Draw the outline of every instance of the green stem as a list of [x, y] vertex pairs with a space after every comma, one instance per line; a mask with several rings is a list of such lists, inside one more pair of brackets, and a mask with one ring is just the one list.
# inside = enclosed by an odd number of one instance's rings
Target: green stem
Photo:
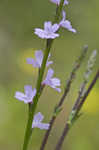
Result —
[[63, 143], [68, 134], [68, 133], [72, 126], [76, 118], [74, 117], [78, 117], [77, 116], [83, 105], [87, 99], [88, 96], [95, 85], [99, 78], [99, 70], [98, 70], [94, 78], [89, 86], [82, 99], [80, 103], [76, 109], [76, 112], [74, 114], [70, 113], [69, 118], [66, 122], [65, 127], [59, 140], [56, 146], [55, 150], [61, 150], [62, 148]]
[[[53, 40], [52, 39], [48, 39], [47, 42], [47, 43], [44, 56], [42, 64], [40, 70], [37, 82], [36, 90], [37, 89], [36, 95], [33, 100], [33, 104], [31, 106], [29, 111], [28, 120], [27, 124], [26, 131], [24, 139], [23, 150], [27, 150], [31, 135], [32, 135], [32, 123], [35, 111], [37, 106], [38, 100], [40, 96], [40, 92], [41, 84], [43, 77], [46, 65], [46, 64], [48, 57], [52, 44]], [[53, 22], [58, 23], [62, 9], [64, 1], [65, 0], [61, 0], [61, 2], [59, 6], [57, 8], [55, 19], [55, 21]]]
[[37, 88], [37, 93], [35, 97], [34, 98], [33, 102], [34, 102], [31, 106], [31, 110], [29, 112], [28, 121], [27, 125], [26, 132], [24, 140], [23, 150], [27, 150], [28, 145], [29, 141], [32, 131], [31, 126], [32, 128], [32, 123], [34, 114], [38, 101], [40, 94], [40, 89], [43, 76], [46, 64], [46, 63], [49, 53], [52, 43], [52, 40], [47, 40], [47, 47], [45, 51], [44, 57], [40, 71], [39, 77], [37, 81], [37, 85], [36, 90]]
[[61, 0], [60, 4], [61, 5], [57, 6], [56, 11], [56, 15], [53, 23], [57, 23], [59, 21], [61, 14], [64, 2], [64, 0]]

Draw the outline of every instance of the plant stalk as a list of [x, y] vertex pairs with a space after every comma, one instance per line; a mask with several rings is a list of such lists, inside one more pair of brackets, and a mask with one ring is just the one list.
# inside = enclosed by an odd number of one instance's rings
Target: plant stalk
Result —
[[[32, 123], [34, 115], [37, 105], [40, 95], [41, 82], [42, 82], [43, 77], [46, 65], [46, 64], [48, 57], [53, 41], [52, 39], [48, 39], [47, 42], [45, 51], [44, 56], [40, 70], [37, 82], [36, 90], [37, 90], [36, 94], [33, 100], [33, 105], [32, 103], [30, 108], [31, 108], [29, 111], [28, 120], [26, 130], [24, 139], [23, 150], [27, 150], [28, 149], [28, 145], [30, 140], [30, 138], [32, 134]], [[57, 23], [58, 23], [61, 13], [63, 6], [64, 0], [61, 0], [60, 4], [57, 8], [56, 14], [54, 22]]]
[[47, 143], [48, 139], [49, 136], [55, 121], [57, 116], [55, 115], [56, 109], [57, 109], [61, 108], [63, 103], [67, 96], [70, 90], [71, 86], [72, 83], [75, 78], [76, 74], [76, 73], [79, 69], [86, 55], [88, 48], [88, 47], [86, 44], [83, 48], [83, 49], [80, 56], [78, 57], [74, 65], [72, 72], [71, 71], [69, 78], [67, 83], [66, 81], [66, 86], [63, 94], [57, 106], [54, 111], [54, 113], [49, 123], [50, 125], [49, 129], [47, 130], [44, 136], [44, 138], [41, 145], [40, 150], [44, 150]]
[[79, 106], [75, 109], [77, 109], [76, 112], [70, 121], [72, 123], [70, 124], [68, 119], [66, 122], [66, 124], [62, 134], [56, 146], [55, 150], [61, 150], [62, 146], [64, 141], [67, 136], [71, 126], [75, 118], [78, 114], [81, 109], [89, 94], [96, 83], [98, 81], [99, 77], [99, 72], [98, 70], [93, 80], [89, 86], [82, 99], [79, 105], [76, 106]]

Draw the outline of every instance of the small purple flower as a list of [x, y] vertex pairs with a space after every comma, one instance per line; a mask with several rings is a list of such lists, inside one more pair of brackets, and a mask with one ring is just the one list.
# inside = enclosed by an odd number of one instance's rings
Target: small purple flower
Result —
[[[31, 58], [27, 58], [27, 62], [28, 64], [32, 64], [34, 66], [32, 67], [40, 68], [42, 63], [43, 57], [43, 52], [40, 50], [39, 50], [35, 52], [35, 59]], [[53, 61], [49, 61], [47, 60], [46, 66], [48, 67], [49, 65], [53, 63]], [[49, 53], [49, 55], [48, 59], [49, 59], [51, 55]]]
[[48, 85], [56, 90], [56, 91], [61, 92], [61, 89], [56, 87], [59, 86], [60, 86], [60, 80], [57, 78], [52, 78], [53, 74], [54, 74], [54, 70], [50, 68], [48, 71], [46, 78], [42, 83], [44, 85]]
[[[49, 0], [52, 2], [58, 5], [60, 4], [60, 0]], [[64, 5], [68, 5], [70, 3], [66, 0], [64, 0]]]
[[47, 22], [45, 22], [44, 25], [44, 30], [39, 28], [35, 28], [35, 32], [33, 32], [37, 35], [39, 35], [37, 36], [43, 39], [56, 39], [54, 38], [59, 37], [59, 34], [58, 33], [54, 33], [59, 29], [59, 25], [57, 24], [51, 25], [53, 24], [49, 21]]
[[76, 33], [76, 30], [73, 28], [72, 27], [71, 22], [67, 20], [66, 19], [66, 15], [65, 11], [62, 11], [62, 14], [63, 18], [59, 24], [59, 26], [65, 28], [74, 33]]
[[16, 92], [15, 94], [15, 98], [21, 101], [24, 101], [24, 103], [32, 103], [33, 101], [33, 99], [36, 94], [36, 90], [35, 87], [32, 91], [32, 86], [31, 85], [28, 85], [24, 86], [24, 88], [25, 94], [21, 92]]
[[44, 117], [39, 111], [34, 117], [33, 123], [32, 124], [32, 128], [38, 128], [48, 130], [49, 128], [49, 124], [45, 123], [42, 123], [42, 121], [44, 118]]

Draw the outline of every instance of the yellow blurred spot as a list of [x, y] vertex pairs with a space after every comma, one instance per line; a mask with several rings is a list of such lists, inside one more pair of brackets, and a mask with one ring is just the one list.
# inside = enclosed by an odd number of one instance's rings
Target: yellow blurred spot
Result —
[[89, 95], [82, 109], [83, 110], [89, 113], [95, 113], [99, 112], [99, 93], [98, 89], [93, 89]]
[[28, 72], [26, 73], [37, 75], [38, 71], [38, 69], [33, 67], [32, 65], [28, 64], [27, 65], [26, 59], [30, 57], [33, 58], [35, 58], [35, 51], [32, 47], [31, 49], [26, 49], [25, 52], [24, 50], [20, 56], [19, 61], [19, 65], [22, 71], [23, 69], [24, 72]]

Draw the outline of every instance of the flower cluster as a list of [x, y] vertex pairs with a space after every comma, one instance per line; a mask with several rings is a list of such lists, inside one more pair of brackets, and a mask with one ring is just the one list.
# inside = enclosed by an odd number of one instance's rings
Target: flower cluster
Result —
[[[43, 39], [54, 39], [60, 36], [59, 35], [57, 32], [61, 27], [62, 27], [68, 30], [69, 31], [74, 32], [72, 33], [76, 33], [76, 30], [73, 28], [72, 27], [71, 22], [68, 20], [66, 20], [66, 14], [64, 10], [62, 12], [62, 19], [59, 23], [59, 24], [56, 23], [52, 25], [52, 22], [50, 21], [46, 21], [44, 24], [44, 29], [36, 28], [35, 27], [35, 32], [34, 33], [39, 37]], [[58, 5], [60, 4], [60, 0], [49, 0], [52, 2]], [[68, 5], [70, 3], [66, 0], [64, 1], [64, 5]]]
[[[52, 22], [50, 21], [46, 21], [44, 24], [44, 29], [36, 28], [35, 27], [34, 33], [39, 37], [43, 39], [54, 39], [58, 37], [59, 37], [59, 35], [58, 31], [60, 28], [64, 28], [71, 32], [76, 33], [76, 31], [72, 26], [70, 21], [66, 20], [66, 14], [64, 10], [62, 12], [62, 20], [58, 23], [52, 24]], [[15, 98], [19, 100], [20, 101], [22, 101], [27, 104], [27, 103], [31, 105], [32, 104], [33, 106], [33, 100], [37, 93], [36, 94], [37, 90], [34, 88], [33, 90], [31, 85], [28, 85], [24, 86], [24, 93], [20, 92], [17, 91], [15, 94]], [[55, 78], [53, 77], [54, 71], [52, 68], [49, 68], [46, 76], [44, 80], [41, 82], [41, 86], [44, 87], [47, 85], [59, 92], [61, 92], [60, 85], [60, 81], [59, 79], [55, 77]], [[43, 50], [38, 50], [36, 51], [35, 52], [35, 58], [27, 58], [27, 64], [31, 64], [34, 67], [39, 69], [40, 72], [40, 68], [41, 68], [44, 55], [42, 51]], [[44, 118], [42, 114], [40, 112], [36, 114], [33, 119], [32, 128], [36, 128], [35, 127], [42, 129], [46, 129], [46, 131], [49, 127], [49, 124], [42, 123], [43, 118]], [[46, 63], [46, 67], [48, 67], [54, 62], [49, 60], [51, 55], [50, 53], [49, 55]], [[49, 0], [57, 5], [59, 5], [60, 4], [60, 0]], [[64, 1], [64, 6], [69, 4], [67, 0]]]
[[[21, 92], [18, 92], [18, 90], [15, 94], [15, 98], [19, 100], [20, 101], [24, 101], [24, 103], [30, 103], [30, 104], [32, 103], [33, 105], [33, 98], [34, 98], [36, 94], [36, 89], [34, 88], [33, 90], [31, 85], [28, 85], [24, 86], [24, 88], [25, 94]], [[53, 74], [54, 74], [54, 70], [50, 68], [49, 67], [47, 75], [44, 81], [43, 80], [41, 86], [46, 85], [47, 85], [53, 88], [57, 91], [60, 92], [61, 90], [60, 88], [56, 88], [60, 86], [60, 80], [57, 78], [52, 78]], [[27, 58], [27, 62], [28, 64], [32, 64], [34, 68], [35, 67], [39, 69], [41, 66], [43, 59], [43, 52], [40, 50], [36, 51], [35, 52], [35, 59], [31, 58]], [[45, 124], [40, 122], [43, 120], [43, 115], [40, 113], [39, 113], [35, 115], [34, 118], [32, 126], [32, 128], [36, 127], [42, 129], [48, 129], [49, 125], [50, 124]], [[49, 59], [51, 55], [49, 53], [48, 59], [46, 65], [47, 68], [51, 63], [52, 65], [53, 61], [49, 61]]]

